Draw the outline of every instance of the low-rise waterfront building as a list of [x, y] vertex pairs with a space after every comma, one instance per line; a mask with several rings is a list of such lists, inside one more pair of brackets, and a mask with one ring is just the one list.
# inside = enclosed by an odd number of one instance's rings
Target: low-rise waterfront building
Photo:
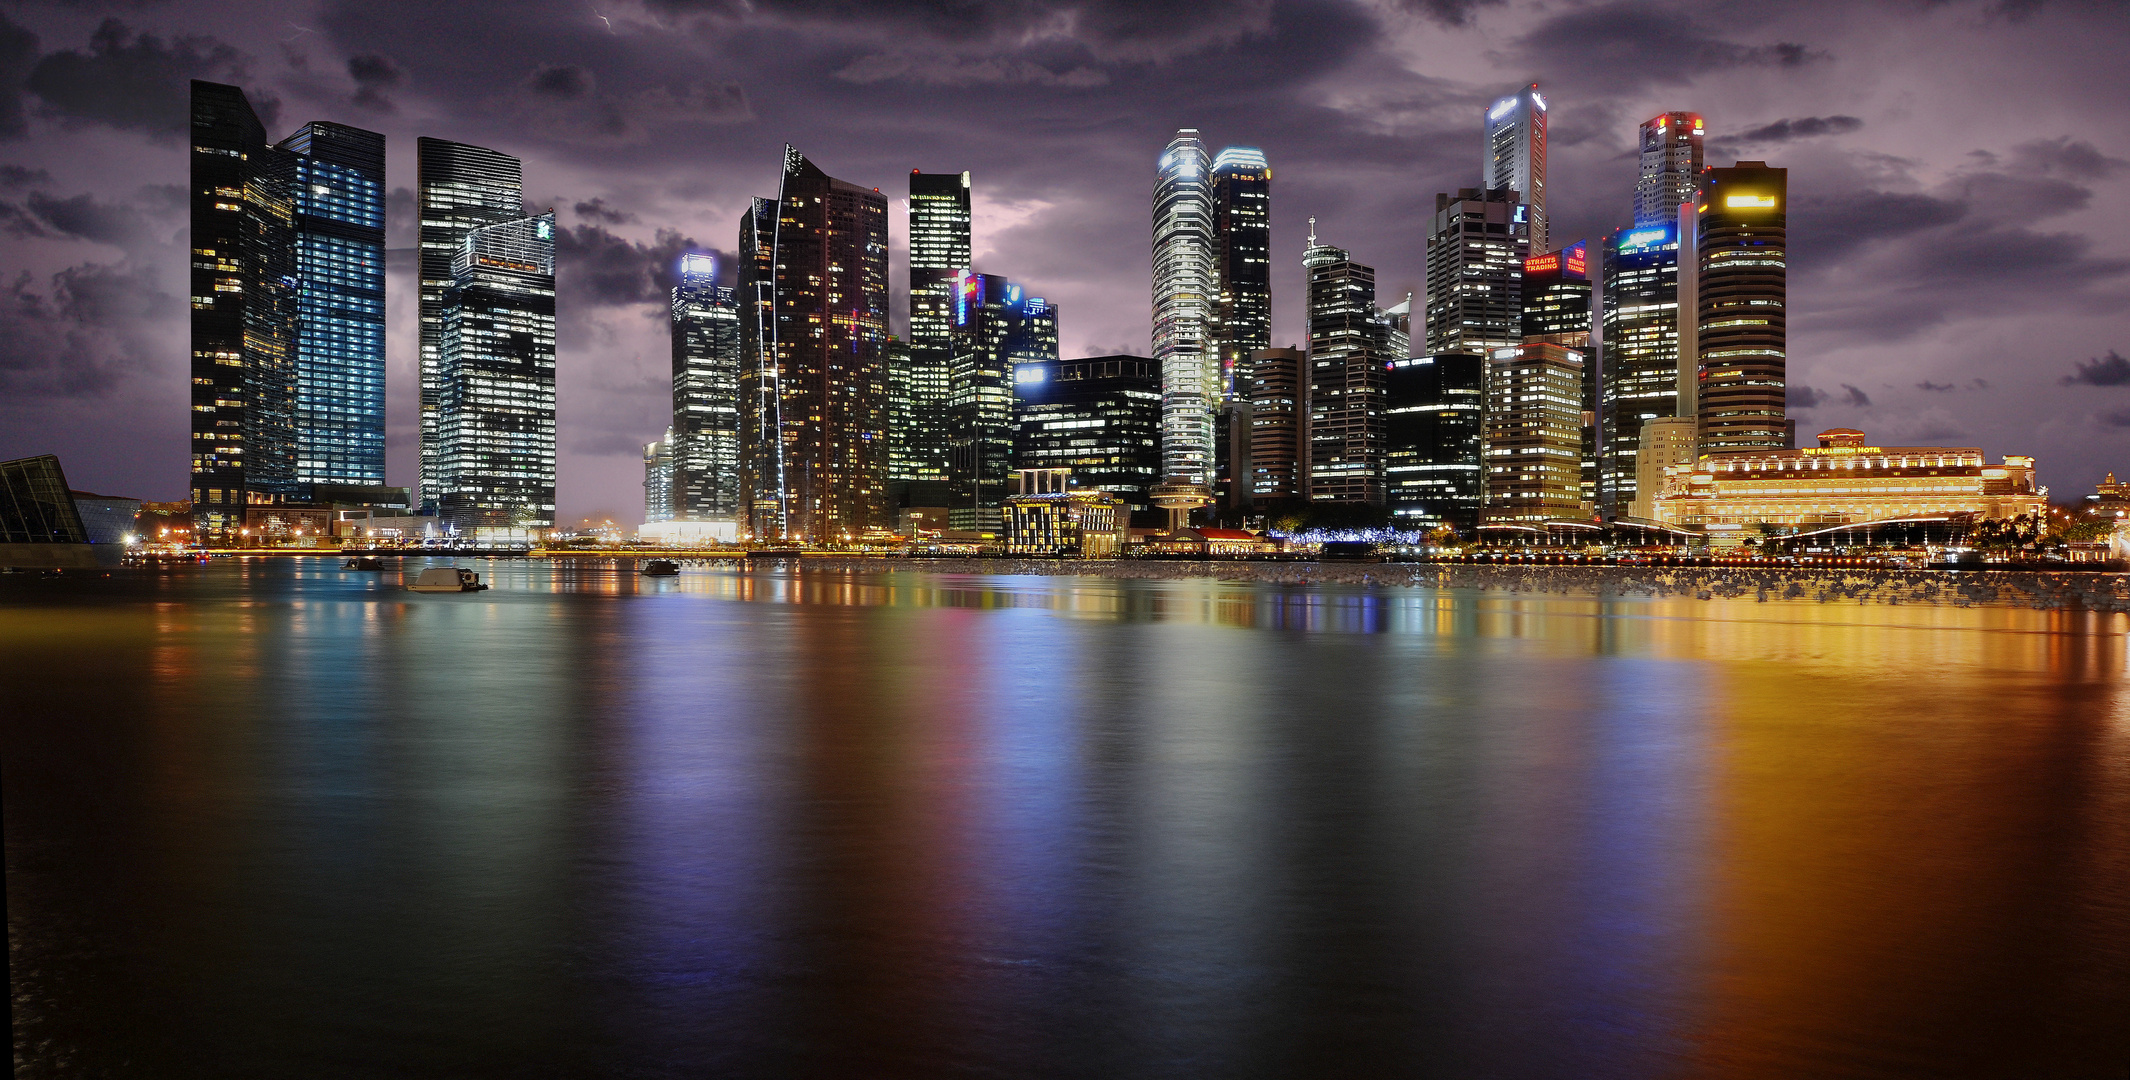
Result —
[[1121, 553], [1129, 530], [1129, 506], [1114, 494], [1102, 490], [1071, 488], [1071, 469], [1020, 469], [1013, 476], [1014, 493], [1004, 499], [1002, 508], [1007, 552], [1014, 555], [1059, 555], [1098, 558], [1113, 557]]
[[1663, 523], [1718, 532], [1763, 524], [1809, 530], [1845, 524], [1969, 514], [1986, 521], [2044, 514], [2047, 508], [2047, 489], [2036, 484], [2033, 457], [2008, 454], [1999, 464], [1989, 464], [1978, 447], [1886, 447], [1866, 445], [1864, 432], [1838, 427], [1819, 434], [1817, 446], [1791, 450], [1767, 450], [1705, 455], [1693, 465], [1668, 468], [1653, 516]]

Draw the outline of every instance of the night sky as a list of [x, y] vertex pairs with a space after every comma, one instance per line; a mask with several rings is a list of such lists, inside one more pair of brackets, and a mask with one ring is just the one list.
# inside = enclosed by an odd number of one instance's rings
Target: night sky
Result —
[[834, 176], [884, 190], [894, 201], [895, 323], [903, 325], [904, 176], [912, 169], [974, 173], [976, 264], [1060, 304], [1065, 356], [1148, 350], [1148, 207], [1155, 159], [1175, 127], [1200, 127], [1208, 146], [1260, 145], [1274, 166], [1275, 344], [1301, 341], [1300, 259], [1312, 214], [1322, 239], [1377, 267], [1385, 305], [1420, 287], [1434, 193], [1477, 184], [1485, 103], [1534, 80], [1552, 106], [1550, 204], [1555, 244], [1596, 236], [1630, 219], [1637, 123], [1665, 109], [1705, 115], [1710, 165], [1754, 157], [1790, 169], [1789, 398], [1802, 440], [1826, 426], [1859, 426], [1882, 444], [1980, 445], [1991, 455], [2034, 453], [2057, 501], [2076, 499], [2110, 467], [2130, 472], [2130, 111], [2130, 8], [2053, 0], [1624, 3], [1506, 0], [1085, 0], [684, 0], [475, 3], [345, 3], [0, 5], [0, 321], [0, 458], [57, 452], [75, 488], [154, 499], [182, 499], [187, 478], [186, 80], [197, 77], [243, 85], [276, 139], [311, 119], [365, 126], [389, 136], [390, 483], [411, 484], [415, 465], [414, 139], [423, 134], [485, 145], [524, 158], [528, 201], [560, 215], [560, 519], [641, 520], [641, 444], [663, 434], [669, 406], [665, 289], [681, 250], [731, 251], [749, 197], [775, 195], [783, 143], [791, 142]]

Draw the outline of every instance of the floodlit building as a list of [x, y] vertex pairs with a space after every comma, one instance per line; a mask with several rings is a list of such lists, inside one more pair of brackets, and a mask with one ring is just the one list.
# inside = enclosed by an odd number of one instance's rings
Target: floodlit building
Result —
[[419, 268], [418, 354], [420, 407], [418, 503], [425, 512], [436, 512], [439, 500], [439, 404], [442, 387], [442, 343], [445, 293], [454, 285], [453, 262], [471, 230], [516, 219], [523, 215], [522, 165], [517, 158], [483, 147], [426, 137], [417, 139], [417, 188]]
[[909, 223], [909, 340], [905, 351], [896, 353], [890, 366], [895, 415], [891, 433], [890, 475], [893, 480], [939, 480], [947, 478], [951, 430], [948, 420], [955, 275], [972, 267], [972, 186], [969, 172], [926, 174], [913, 169], [909, 181], [908, 211]]
[[1788, 448], [1792, 442], [1786, 411], [1786, 246], [1787, 170], [1742, 160], [1733, 167], [1706, 170], [1697, 231], [1698, 266], [1692, 290], [1698, 314], [1695, 337], [1699, 370], [1697, 400], [1703, 450], [1712, 454], [1738, 450]]
[[1498, 349], [1487, 360], [1484, 460], [1485, 524], [1587, 518], [1580, 490], [1580, 399], [1584, 354], [1549, 342]]
[[1212, 329], [1216, 300], [1210, 161], [1196, 129], [1180, 129], [1159, 158], [1152, 203], [1152, 352], [1162, 371], [1164, 475], [1183, 476], [1208, 487], [1214, 482], [1216, 465], [1215, 422], [1221, 398], [1218, 344]]
[[1694, 203], [1703, 166], [1703, 119], [1691, 112], [1667, 112], [1644, 122], [1639, 130], [1640, 166], [1635, 195], [1634, 220], [1637, 227], [1675, 223], [1679, 206]]
[[471, 230], [453, 261], [453, 285], [444, 294], [437, 417], [439, 437], [437, 484], [441, 522], [459, 534], [503, 542], [534, 541], [554, 526], [556, 462], [555, 395], [555, 265], [554, 214], [550, 212]]
[[1117, 496], [1101, 490], [1071, 487], [1072, 470], [1061, 468], [1019, 469], [1014, 475], [1013, 492], [1003, 500], [1003, 522], [1007, 554], [1109, 558], [1121, 553], [1129, 534], [1129, 510]]
[[1547, 251], [1549, 242], [1546, 190], [1547, 106], [1535, 83], [1489, 105], [1484, 123], [1486, 142], [1481, 185], [1487, 189], [1504, 189], [1520, 193], [1527, 210], [1522, 216], [1528, 227], [1525, 234], [1529, 251]]
[[1427, 529], [1446, 525], [1467, 532], [1478, 525], [1482, 503], [1485, 359], [1475, 355], [1453, 353], [1391, 361], [1385, 371], [1385, 470], [1387, 497], [1394, 528]]
[[1665, 523], [1720, 532], [1767, 524], [1807, 531], [1841, 525], [1970, 514], [1985, 520], [2041, 515], [2047, 511], [2047, 489], [2036, 485], [2034, 458], [2012, 454], [1991, 466], [1979, 448], [1867, 446], [1863, 431], [1838, 428], [1820, 433], [1817, 446], [1704, 455], [1696, 464], [1669, 468], [1653, 517]]
[[670, 499], [666, 505], [671, 519], [701, 521], [736, 521], [739, 511], [739, 409], [740, 321], [734, 289], [717, 285], [715, 256], [707, 253], [688, 253], [681, 258], [680, 283], [671, 291], [672, 423], [666, 443], [671, 465]]
[[1318, 244], [1313, 221], [1303, 264], [1307, 278], [1309, 339], [1306, 486], [1310, 501], [1383, 505], [1383, 400], [1385, 327], [1375, 307], [1375, 269], [1354, 261], [1346, 250]]
[[962, 530], [999, 529], [998, 511], [1013, 467], [1015, 435], [1015, 380], [1022, 365], [1054, 364], [1057, 360], [1057, 307], [1003, 278], [964, 270], [956, 276], [952, 328], [953, 357], [949, 371], [949, 477], [954, 486], [954, 528]]
[[1152, 513], [1151, 489], [1160, 482], [1161, 393], [1158, 364], [1149, 357], [1113, 355], [1019, 364], [1014, 368], [1014, 415], [1013, 459], [1016, 470], [1068, 469], [1078, 485], [1116, 495], [1128, 513]]

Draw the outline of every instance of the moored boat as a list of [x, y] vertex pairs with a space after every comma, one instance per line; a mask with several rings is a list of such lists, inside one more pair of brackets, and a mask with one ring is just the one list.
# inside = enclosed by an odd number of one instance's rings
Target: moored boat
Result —
[[408, 587], [412, 592], [465, 592], [487, 590], [489, 586], [480, 582], [479, 575], [470, 570], [454, 567], [430, 567], [422, 570], [414, 583]]

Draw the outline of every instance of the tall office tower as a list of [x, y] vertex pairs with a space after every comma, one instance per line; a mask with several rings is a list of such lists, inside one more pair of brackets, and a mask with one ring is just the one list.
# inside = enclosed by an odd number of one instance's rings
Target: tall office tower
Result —
[[1383, 505], [1383, 401], [1385, 325], [1376, 315], [1374, 269], [1356, 262], [1342, 249], [1317, 244], [1313, 224], [1304, 263], [1307, 278], [1309, 347], [1307, 497], [1313, 501]]
[[681, 257], [681, 282], [671, 291], [672, 429], [667, 441], [673, 464], [673, 519], [692, 521], [735, 521], [739, 512], [739, 413], [740, 315], [734, 289], [716, 285], [717, 269], [713, 254], [691, 252]]
[[1523, 343], [1550, 342], [1584, 352], [1585, 358], [1581, 396], [1582, 425], [1581, 486], [1583, 500], [1595, 507], [1598, 478], [1598, 363], [1593, 352], [1592, 284], [1588, 275], [1587, 244], [1580, 242], [1526, 260], [1524, 267], [1522, 313]]
[[287, 154], [268, 145], [264, 128], [239, 87], [193, 80], [190, 90], [191, 248], [191, 479], [195, 535], [204, 540], [236, 535], [243, 526], [246, 503], [285, 498], [295, 493], [295, 338], [297, 327], [294, 248], [293, 165]]
[[1599, 506], [1606, 519], [1627, 511], [1637, 492], [1637, 456], [1643, 424], [1653, 420], [1678, 416], [1681, 390], [1677, 308], [1679, 269], [1676, 222], [1615, 231], [1604, 241], [1602, 331], [1604, 366], [1599, 385], [1600, 403]]
[[1531, 243], [1516, 190], [1505, 188], [1484, 190], [1467, 188], [1454, 195], [1438, 193], [1428, 236], [1425, 327], [1425, 351], [1429, 355], [1458, 351], [1486, 356], [1493, 349], [1521, 344], [1521, 273]]
[[1679, 206], [1694, 201], [1700, 174], [1703, 170], [1703, 121], [1699, 115], [1686, 112], [1667, 112], [1642, 123], [1640, 130], [1640, 171], [1635, 194], [1635, 226], [1641, 228], [1674, 222]]
[[778, 201], [756, 197], [742, 215], [737, 246], [736, 298], [740, 317], [740, 397], [741, 511], [745, 532], [754, 539], [780, 539], [786, 535], [780, 378], [776, 362], [775, 247]]
[[554, 214], [549, 212], [468, 231], [453, 262], [453, 285], [443, 294], [437, 407], [439, 512], [443, 523], [462, 536], [509, 541], [529, 540], [554, 526], [556, 467]]
[[1211, 330], [1219, 366], [1220, 399], [1216, 429], [1216, 500], [1232, 508], [1248, 507], [1253, 501], [1248, 447], [1251, 425], [1249, 355], [1270, 345], [1271, 320], [1269, 194], [1272, 172], [1261, 150], [1253, 147], [1227, 147], [1214, 156], [1211, 168], [1214, 303]]
[[1582, 351], [1547, 342], [1498, 349], [1488, 358], [1484, 453], [1485, 522], [1526, 522], [1585, 518], [1580, 482]]
[[1387, 496], [1393, 526], [1402, 529], [1429, 529], [1446, 525], [1467, 533], [1478, 525], [1482, 500], [1483, 379], [1486, 361], [1477, 355], [1454, 353], [1391, 360], [1385, 374], [1385, 468]]
[[675, 483], [674, 430], [668, 427], [664, 440], [645, 445], [643, 455], [645, 468], [644, 491], [645, 513], [644, 519], [647, 524], [671, 521], [677, 518]]
[[418, 501], [425, 512], [438, 509], [439, 397], [442, 385], [441, 362], [443, 295], [454, 284], [453, 264], [467, 234], [475, 228], [513, 220], [523, 216], [521, 163], [516, 158], [482, 147], [425, 137], [417, 139], [417, 177], [419, 269], [418, 358], [420, 384], [419, 483]]
[[1738, 161], [1734, 167], [1707, 169], [1699, 221], [1696, 290], [1699, 392], [1698, 401], [1702, 450], [1711, 453], [1751, 449], [1788, 448], [1791, 437], [1786, 419], [1786, 170], [1757, 161]]
[[1527, 207], [1529, 250], [1548, 251], [1549, 241], [1546, 190], [1547, 107], [1535, 83], [1510, 96], [1496, 101], [1487, 111], [1485, 123], [1486, 146], [1481, 185], [1487, 190], [1506, 189], [1519, 193]]
[[1411, 358], [1411, 310], [1414, 297], [1409, 291], [1402, 302], [1378, 313], [1379, 320], [1384, 323], [1385, 343], [1384, 356], [1386, 360]]
[[1052, 362], [1058, 359], [1056, 306], [1025, 294], [1022, 288], [1000, 277], [962, 270], [956, 277], [952, 322], [953, 356], [949, 372], [949, 473], [955, 495], [950, 526], [956, 529], [996, 529], [999, 525], [999, 508], [1014, 466], [1014, 377], [1018, 365]]
[[[888, 339], [887, 200], [880, 192], [833, 178], [787, 145], [780, 196], [775, 206], [769, 273], [773, 274], [769, 344], [762, 373], [776, 385], [777, 502], [766, 510], [779, 529], [770, 534], [821, 543], [839, 541], [892, 525], [886, 499], [888, 460]], [[767, 431], [743, 422], [743, 438]], [[758, 483], [753, 517], [764, 514]]]
[[385, 143], [382, 134], [332, 123], [312, 122], [277, 145], [289, 155], [296, 292], [294, 453], [296, 482], [382, 486], [385, 482]]
[[1070, 468], [1075, 486], [1112, 492], [1141, 516], [1153, 513], [1150, 490], [1161, 481], [1160, 421], [1161, 409], [1159, 367], [1150, 357], [1112, 355], [1060, 361], [1048, 360], [1018, 363], [1013, 370], [1014, 416], [1013, 460], [1015, 469]]
[[1210, 487], [1216, 480], [1215, 417], [1220, 402], [1219, 361], [1209, 325], [1215, 313], [1215, 281], [1209, 161], [1196, 129], [1180, 129], [1160, 159], [1153, 195], [1152, 262], [1153, 355], [1162, 368], [1164, 404], [1163, 449], [1165, 474]]
[[1302, 454], [1305, 445], [1303, 431], [1306, 406], [1303, 381], [1309, 358], [1305, 350], [1290, 348], [1268, 348], [1253, 353], [1249, 359], [1251, 419], [1250, 452], [1253, 503], [1304, 498]]
[[890, 474], [893, 479], [939, 480], [947, 477], [949, 430], [946, 423], [955, 274], [972, 266], [972, 194], [970, 174], [926, 174], [913, 170], [909, 182], [909, 337], [907, 362], [892, 367], [904, 401], [903, 427], [892, 437]]

